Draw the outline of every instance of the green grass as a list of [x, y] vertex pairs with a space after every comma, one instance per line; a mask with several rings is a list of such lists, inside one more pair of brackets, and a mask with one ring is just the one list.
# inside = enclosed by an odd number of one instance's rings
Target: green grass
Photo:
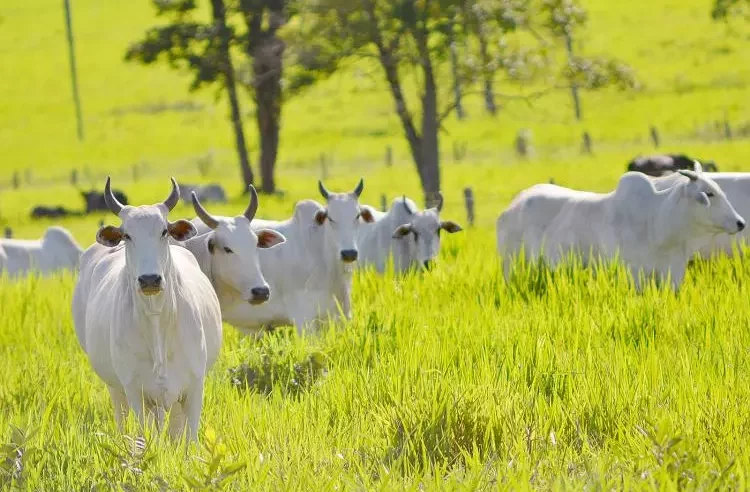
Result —
[[[532, 104], [508, 99], [496, 120], [482, 115], [478, 99], [467, 100], [468, 121], [448, 120], [443, 140], [445, 216], [465, 225], [461, 190], [470, 185], [476, 194], [476, 227], [445, 239], [439, 268], [426, 275], [397, 279], [364, 273], [356, 277], [354, 320], [301, 339], [287, 329], [257, 342], [242, 340], [229, 325], [220, 359], [208, 378], [202, 428], [223, 441], [213, 452], [195, 448], [188, 454], [155, 435], [143, 455], [115, 431], [108, 393], [90, 368], [75, 338], [70, 311], [73, 276], [15, 282], [0, 278], [0, 442], [16, 442], [0, 449], [0, 488], [8, 484], [6, 472], [16, 471], [24, 490], [89, 490], [95, 483], [130, 485], [134, 490], [185, 489], [187, 479], [208, 468], [193, 458], [226, 454], [224, 465], [245, 464], [226, 484], [237, 490], [421, 489], [534, 488], [748, 488], [750, 466], [748, 396], [748, 266], [728, 259], [692, 267], [679, 294], [649, 288], [639, 296], [627, 284], [622, 270], [614, 267], [597, 276], [576, 268], [554, 276], [535, 271], [505, 286], [495, 257], [494, 220], [518, 190], [553, 177], [561, 185], [600, 191], [611, 190], [632, 155], [651, 151], [647, 131], [652, 123], [662, 131], [663, 151], [683, 151], [716, 160], [723, 170], [748, 170], [750, 147], [747, 140], [719, 141], [699, 136], [697, 130], [726, 116], [736, 125], [750, 122], [750, 39], [711, 22], [707, 2], [669, 0], [620, 2], [585, 0], [592, 22], [582, 38], [587, 53], [616, 55], [635, 66], [645, 86], [641, 92], [584, 94], [584, 123], [574, 123], [567, 93], [557, 93]], [[233, 196], [230, 204], [208, 208], [218, 214], [237, 214], [245, 205], [238, 189], [226, 104], [208, 92], [187, 93], [189, 77], [160, 67], [143, 67], [122, 62], [127, 44], [156, 22], [148, 1], [125, 3], [73, 0], [87, 141], [77, 143], [68, 76], [61, 1], [8, 0], [0, 16], [0, 194], [0, 227], [11, 226], [16, 237], [37, 238], [52, 221], [32, 221], [27, 217], [34, 203], [81, 208], [77, 190], [65, 182], [73, 167], [80, 171], [81, 187], [102, 187], [106, 175], [136, 203], [152, 203], [167, 196], [169, 175], [185, 181], [203, 179], [222, 182]], [[321, 152], [333, 158], [325, 184], [331, 189], [352, 189], [360, 175], [365, 177], [364, 203], [379, 205], [380, 196], [421, 195], [379, 68], [360, 63], [285, 104], [278, 178], [285, 197], [261, 197], [261, 217], [288, 217], [296, 199], [315, 197]], [[106, 214], [62, 221], [85, 247], [92, 243], [99, 219], [116, 224], [117, 218]], [[532, 129], [537, 156], [524, 162], [514, 156], [511, 144], [519, 128]], [[13, 191], [7, 187], [13, 173], [32, 169], [32, 184]], [[468, 159], [456, 164], [449, 155], [453, 141], [469, 141]], [[594, 137], [594, 156], [580, 156], [579, 140], [584, 129]], [[215, 151], [205, 179], [199, 175], [197, 162], [211, 150]], [[252, 158], [257, 158], [255, 130], [249, 113], [247, 123]], [[391, 169], [383, 165], [386, 145], [393, 145], [396, 161]], [[194, 216], [192, 209], [179, 205], [172, 217]], [[27, 440], [10, 426], [39, 431]], [[140, 180], [131, 175], [134, 164], [140, 165]], [[502, 92], [519, 92], [500, 82]]]

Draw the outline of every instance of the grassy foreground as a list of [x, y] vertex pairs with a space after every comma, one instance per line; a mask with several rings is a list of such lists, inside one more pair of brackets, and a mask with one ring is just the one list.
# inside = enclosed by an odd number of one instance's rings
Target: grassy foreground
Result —
[[396, 279], [368, 273], [356, 276], [354, 321], [301, 339], [284, 330], [257, 343], [242, 339], [228, 326], [220, 360], [209, 375], [202, 424], [204, 444], [221, 439], [213, 451], [192, 448], [188, 455], [162, 437], [152, 435], [144, 453], [116, 433], [107, 391], [91, 370], [76, 340], [69, 308], [74, 280], [71, 276], [0, 284], [0, 372], [0, 437], [11, 442], [11, 425], [39, 431], [26, 442], [17, 434], [24, 453], [6, 445], [0, 458], [0, 484], [13, 472], [27, 490], [88, 490], [95, 484], [138, 490], [185, 490], [190, 477], [200, 478], [210, 467], [196, 458], [224, 457], [215, 475], [246, 465], [223, 484], [230, 490], [355, 490], [519, 489], [540, 488], [748, 488], [750, 455], [745, 438], [750, 435], [747, 307], [749, 270], [740, 260], [724, 260], [692, 268], [679, 295], [651, 289], [638, 296], [629, 288], [623, 269], [612, 268], [594, 278], [589, 272], [573, 269], [562, 275], [531, 274], [509, 287], [502, 282], [489, 231], [469, 231], [445, 241], [440, 267], [426, 275]]

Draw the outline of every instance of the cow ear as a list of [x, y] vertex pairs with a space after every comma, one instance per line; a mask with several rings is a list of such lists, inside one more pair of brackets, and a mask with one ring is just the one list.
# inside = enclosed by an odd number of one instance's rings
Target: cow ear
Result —
[[257, 231], [256, 231], [258, 238], [258, 247], [264, 249], [271, 248], [277, 245], [282, 244], [287, 241], [284, 235], [278, 232], [271, 229], [262, 229]]
[[169, 233], [175, 240], [180, 241], [185, 241], [193, 237], [197, 234], [197, 231], [192, 223], [183, 219], [168, 224], [168, 229]]
[[704, 192], [699, 192], [696, 197], [696, 200], [702, 205], [706, 207], [710, 207], [710, 201], [706, 193]]
[[361, 210], [360, 215], [362, 219], [363, 219], [365, 223], [371, 223], [375, 221], [375, 219], [369, 207], [362, 207]]
[[123, 236], [122, 230], [118, 227], [110, 226], [104, 226], [99, 229], [96, 236], [96, 241], [104, 246], [109, 247], [114, 247], [118, 245], [122, 240]]
[[452, 221], [442, 221], [441, 224], [441, 229], [445, 230], [450, 233], [455, 233], [463, 230], [460, 225]]
[[319, 225], [322, 225], [325, 221], [327, 217], [327, 211], [325, 210], [321, 210], [317, 211], [314, 217], [315, 222]]
[[412, 230], [411, 225], [409, 224], [404, 224], [400, 226], [393, 232], [392, 238], [397, 239], [403, 238], [405, 236], [409, 234]]

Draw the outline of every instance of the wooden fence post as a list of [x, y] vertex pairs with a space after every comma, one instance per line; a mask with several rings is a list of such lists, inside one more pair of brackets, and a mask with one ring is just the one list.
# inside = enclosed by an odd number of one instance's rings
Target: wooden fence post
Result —
[[650, 128], [650, 134], [652, 142], [655, 148], [658, 148], [660, 145], [660, 138], [659, 133], [656, 127], [652, 125]]
[[728, 140], [732, 140], [732, 133], [731, 126], [728, 120], [726, 118], [723, 123], [723, 127], [724, 137]]
[[588, 131], [584, 131], [582, 138], [582, 152], [586, 154], [591, 154], [592, 152], [592, 142], [591, 137]]
[[392, 166], [393, 158], [392, 148], [389, 144], [386, 148], [386, 152], [385, 161], [386, 167], [390, 167]]
[[472, 189], [469, 187], [464, 188], [464, 197], [467, 216], [467, 221], [470, 227], [474, 225], [474, 197]]
[[25, 183], [30, 185], [32, 181], [32, 173], [31, 169], [26, 169], [24, 175], [25, 179]]
[[12, 230], [11, 227], [5, 227], [4, 233], [4, 237], [7, 239], [11, 239], [13, 236]]
[[324, 153], [320, 154], [321, 176], [321, 180], [326, 180], [328, 176], [327, 168], [326, 157]]
[[104, 221], [105, 220], [101, 219], [100, 218], [99, 225], [100, 228], [104, 226]]
[[70, 181], [72, 186], [76, 186], [78, 182], [78, 173], [76, 169], [73, 169], [71, 172]]
[[12, 179], [12, 185], [14, 189], [18, 189], [20, 186], [20, 175], [18, 171], [14, 171]]
[[139, 179], [139, 171], [138, 164], [134, 164], [132, 168], [132, 178], [134, 182], [137, 182]]
[[386, 212], [387, 210], [387, 198], [385, 194], [381, 194], [381, 211]]

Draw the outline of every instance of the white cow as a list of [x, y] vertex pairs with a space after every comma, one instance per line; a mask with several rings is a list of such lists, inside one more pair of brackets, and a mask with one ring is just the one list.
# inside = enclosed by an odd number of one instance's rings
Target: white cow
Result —
[[189, 440], [196, 440], [203, 402], [204, 380], [207, 370], [215, 363], [222, 341], [222, 326], [219, 302], [209, 280], [201, 271], [193, 255], [185, 248], [169, 245], [168, 237], [184, 242], [197, 232], [188, 220], [168, 221], [168, 213], [179, 201], [179, 189], [172, 178], [172, 192], [165, 202], [149, 206], [124, 206], [113, 196], [108, 177], [105, 188], [105, 199], [109, 209], [122, 220], [122, 226], [101, 226], [96, 237], [97, 241], [82, 254], [79, 277], [73, 296], [73, 314], [77, 337], [95, 372], [108, 386], [115, 410], [115, 419], [119, 428], [130, 407], [143, 425], [146, 413], [155, 415], [158, 427], [163, 424], [166, 410], [171, 409], [170, 434], [174, 437], [181, 435], [187, 422]]
[[223, 217], [213, 216], [206, 211], [195, 194], [193, 194], [193, 205], [198, 217], [192, 221], [197, 230], [204, 232], [182, 243], [196, 258], [204, 274], [210, 279], [219, 299], [224, 320], [233, 325], [236, 320], [226, 315], [235, 312], [238, 306], [259, 305], [269, 300], [272, 294], [260, 268], [259, 259], [259, 250], [272, 248], [284, 243], [286, 239], [282, 234], [268, 228], [253, 230], [251, 225], [258, 208], [258, 197], [255, 188], [250, 185], [250, 202], [243, 214], [235, 217]]
[[45, 276], [60, 270], [75, 270], [78, 266], [80, 256], [83, 251], [67, 229], [57, 226], [47, 228], [42, 238], [38, 240], [0, 239], [0, 273], [5, 272], [11, 276], [23, 276], [37, 270], [41, 275]]
[[[750, 173], [736, 172], [708, 172], [703, 174], [713, 180], [723, 191], [732, 205], [741, 216], [750, 218]], [[712, 235], [708, 235], [694, 240], [693, 249], [698, 252], [701, 257], [707, 259], [716, 253], [723, 253], [731, 257], [733, 253], [733, 244], [749, 240], [750, 229], [745, 229], [736, 235], [731, 235], [721, 232]], [[686, 178], [678, 173], [674, 173], [666, 176], [652, 179], [657, 190], [665, 189]], [[702, 172], [701, 164], [695, 161], [695, 172]]]
[[263, 329], [292, 323], [300, 334], [306, 326], [314, 325], [327, 318], [339, 319], [340, 309], [348, 320], [351, 316], [351, 290], [354, 265], [358, 258], [357, 230], [361, 221], [370, 222], [374, 219], [369, 210], [360, 207], [358, 200], [364, 186], [362, 178], [352, 193], [331, 193], [319, 182], [320, 193], [326, 200], [326, 207], [312, 200], [302, 200], [295, 205], [293, 216], [286, 221], [254, 220], [252, 225], [255, 230], [271, 229], [280, 233], [286, 238], [286, 242], [270, 249], [258, 250], [262, 273], [269, 285], [272, 295], [268, 302], [255, 306], [244, 303], [222, 313], [226, 319], [245, 334], [258, 335]]
[[429, 269], [438, 255], [440, 248], [440, 235], [441, 229], [453, 234], [463, 229], [453, 221], [441, 221], [440, 216], [443, 203], [442, 195], [439, 195], [439, 201], [436, 207], [420, 211], [412, 200], [405, 197], [394, 199], [387, 213], [380, 212], [368, 207], [375, 220], [371, 223], [362, 225], [359, 229], [357, 240], [360, 247], [359, 265], [364, 266], [372, 264], [379, 273], [384, 273], [389, 257], [393, 257], [394, 271], [398, 273], [411, 269]]
[[718, 185], [704, 175], [686, 169], [678, 172], [688, 178], [658, 192], [652, 181], [642, 173], [628, 172], [621, 177], [615, 190], [606, 194], [578, 191], [547, 184], [536, 185], [519, 194], [497, 221], [498, 252], [503, 257], [506, 280], [510, 272], [510, 260], [524, 247], [527, 260], [534, 260], [542, 255], [553, 268], [570, 252], [581, 254], [585, 263], [590, 262], [591, 256], [610, 260], [618, 253], [633, 275], [637, 289], [640, 289], [639, 270], [647, 275], [654, 274], [662, 282], [670, 271], [672, 289], [678, 289], [683, 279], [686, 266], [691, 254], [691, 240], [720, 232], [733, 234], [745, 228], [745, 221], [735, 210]]

